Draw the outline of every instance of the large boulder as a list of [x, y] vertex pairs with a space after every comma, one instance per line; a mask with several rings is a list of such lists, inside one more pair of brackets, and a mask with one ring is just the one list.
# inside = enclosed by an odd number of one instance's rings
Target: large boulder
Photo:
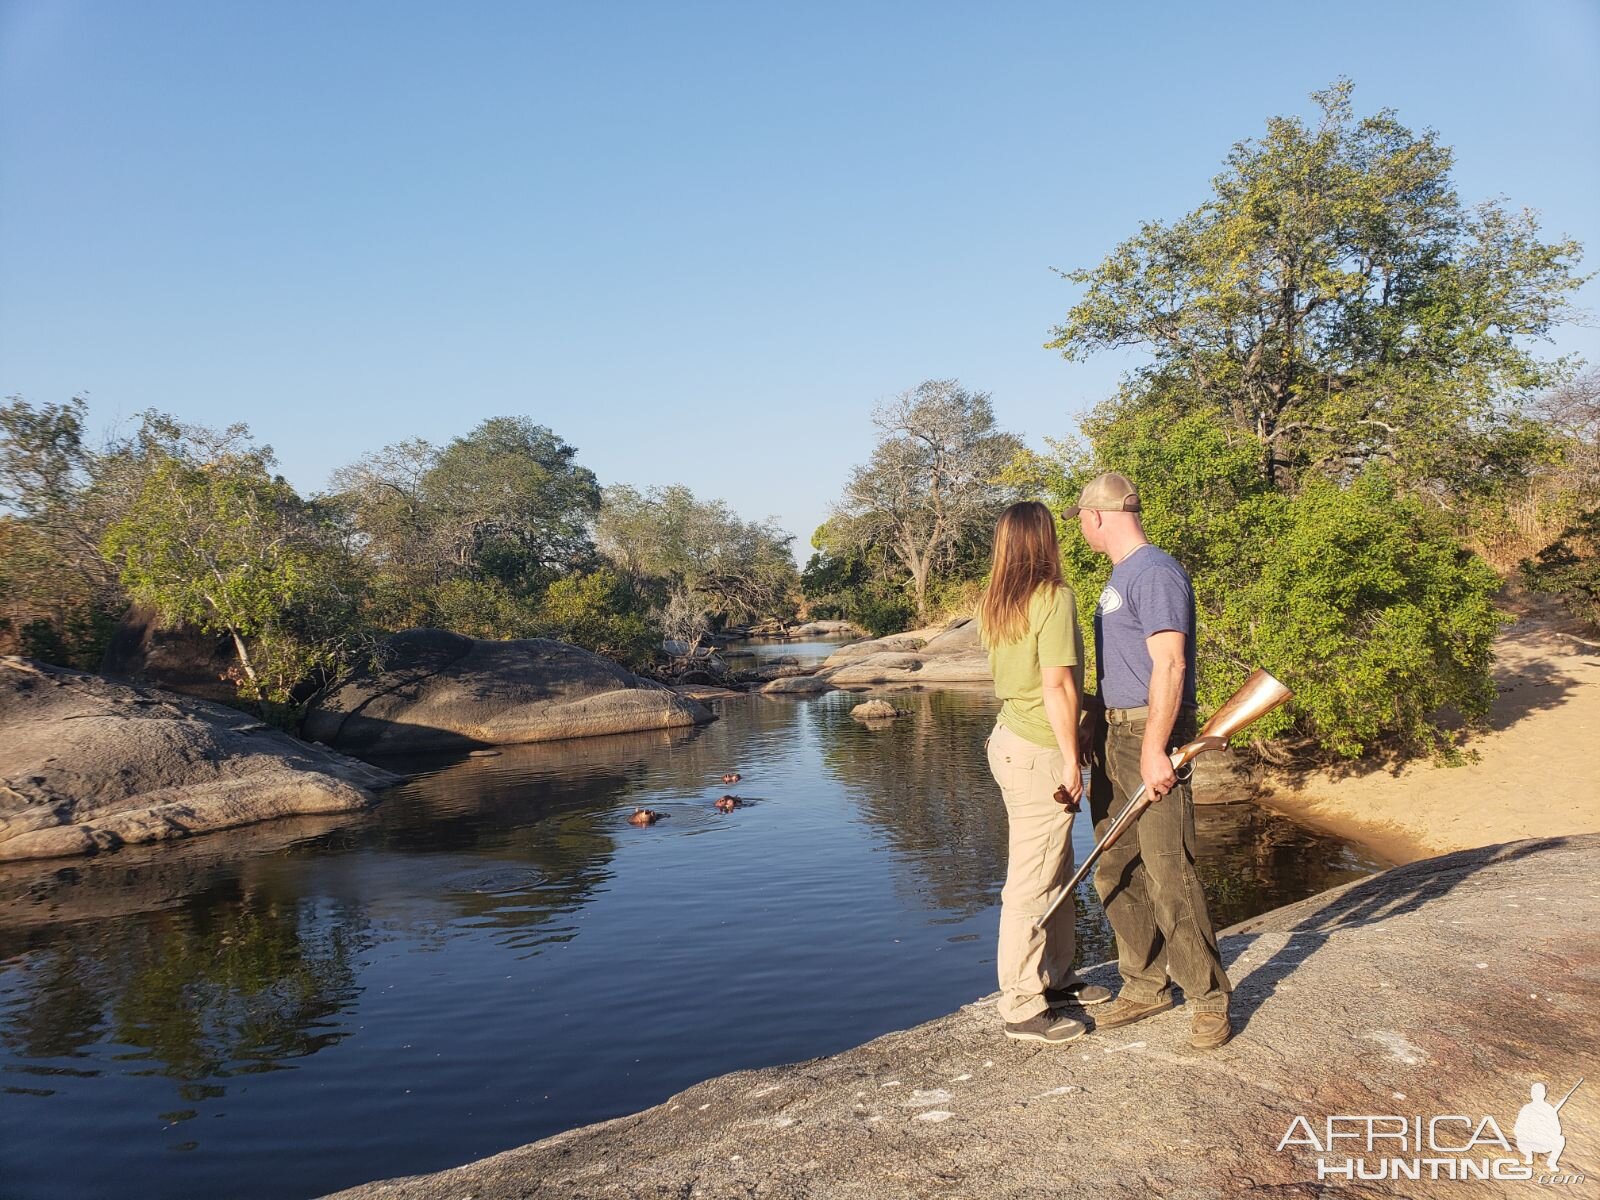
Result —
[[832, 665], [842, 664], [854, 659], [864, 658], [884, 653], [913, 653], [920, 650], [926, 645], [927, 639], [913, 634], [899, 634], [845, 645], [830, 655], [826, 662]]
[[161, 841], [293, 814], [335, 813], [361, 809], [375, 802], [377, 790], [399, 781], [397, 776], [296, 739], [240, 711], [154, 689], [140, 688], [7, 656], [0, 665], [0, 861], [86, 854], [130, 843]]
[[303, 727], [307, 737], [359, 754], [392, 753], [546, 741], [699, 724], [715, 719], [705, 706], [586, 650], [550, 639], [480, 640], [434, 629], [414, 629], [391, 636], [380, 647], [377, 666], [355, 672], [314, 700]]
[[154, 610], [135, 605], [127, 611], [113, 632], [99, 666], [99, 674], [138, 685], [157, 687], [226, 704], [237, 697], [237, 687], [230, 674], [237, 666], [236, 652], [230, 637], [209, 635], [189, 625], [163, 626]]
[[971, 617], [954, 620], [945, 626], [919, 630], [844, 647], [826, 660], [821, 673], [836, 686], [906, 683], [925, 684], [972, 683], [993, 682], [987, 653], [980, 642], [978, 621]]
[[816, 674], [777, 677], [760, 688], [762, 693], [774, 695], [814, 695], [836, 690], [834, 686], [826, 677]]

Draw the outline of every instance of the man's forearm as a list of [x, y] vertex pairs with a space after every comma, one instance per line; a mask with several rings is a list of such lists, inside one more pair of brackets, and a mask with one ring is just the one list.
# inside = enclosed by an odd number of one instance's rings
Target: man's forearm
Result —
[[1183, 691], [1184, 665], [1180, 662], [1175, 664], [1157, 664], [1152, 674], [1149, 698], [1149, 710], [1143, 740], [1143, 750], [1166, 753], [1167, 744], [1176, 722]]

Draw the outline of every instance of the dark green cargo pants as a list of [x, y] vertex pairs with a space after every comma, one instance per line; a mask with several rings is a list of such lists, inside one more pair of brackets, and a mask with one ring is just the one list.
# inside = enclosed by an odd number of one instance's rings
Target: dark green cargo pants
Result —
[[[1185, 781], [1154, 803], [1097, 863], [1093, 879], [1116, 938], [1123, 996], [1145, 1004], [1167, 998], [1175, 981], [1195, 1010], [1225, 1011], [1232, 986], [1221, 963], [1203, 889], [1195, 869], [1195, 826], [1191, 788]], [[1091, 767], [1090, 808], [1098, 841], [1115, 815], [1122, 811], [1142, 783], [1140, 760], [1146, 721], [1142, 715], [1120, 715], [1114, 710], [1104, 720], [1095, 741]], [[1168, 745], [1169, 752], [1196, 736], [1193, 710], [1181, 711]]]

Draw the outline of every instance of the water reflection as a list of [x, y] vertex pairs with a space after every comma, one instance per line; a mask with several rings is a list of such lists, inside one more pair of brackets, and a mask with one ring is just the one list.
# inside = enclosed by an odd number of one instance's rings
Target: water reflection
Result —
[[[825, 1054], [947, 1011], [992, 990], [995, 913], [1005, 862], [1005, 815], [982, 752], [996, 703], [984, 690], [887, 693], [908, 714], [885, 729], [867, 729], [848, 716], [859, 695], [728, 700], [712, 726], [506, 749], [494, 757], [387, 761], [414, 775], [372, 812], [288, 821], [74, 862], [15, 864], [0, 870], [0, 1175], [12, 1195], [60, 1197], [114, 1195], [136, 1174], [161, 1196], [306, 1196], [384, 1176], [434, 1170], [577, 1125], [635, 1110], [714, 1073]], [[1366, 871], [1370, 862], [1245, 804], [1201, 811], [1202, 872], [1222, 925]], [[1099, 905], [1084, 896], [1077, 907], [1084, 959], [1111, 956]], [[90, 1138], [95, 1156], [34, 1155], [32, 1147]], [[636, 805], [670, 814], [650, 829], [626, 823]], [[724, 815], [711, 802], [730, 789], [751, 803]], [[720, 1011], [759, 1015], [752, 1020], [708, 1020]]]
[[[289, 898], [237, 893], [196, 896], [191, 904], [119, 925], [112, 945], [106, 927], [88, 922], [66, 926], [7, 980], [0, 1044], [8, 1051], [7, 1072], [47, 1079], [59, 1074], [93, 1077], [105, 1070], [177, 1080], [177, 1096], [192, 1101], [223, 1094], [216, 1081], [277, 1068], [285, 1060], [306, 1057], [339, 1040], [346, 1032], [334, 1018], [357, 992], [352, 958], [366, 931], [361, 913], [317, 909]], [[91, 1046], [116, 1047], [98, 1066], [81, 1066], [51, 1060], [97, 1061]], [[35, 1095], [52, 1095], [55, 1089], [40, 1083], [28, 1089]]]
[[829, 637], [801, 641], [767, 640], [740, 642], [720, 649], [718, 653], [729, 665], [741, 670], [753, 669], [792, 659], [798, 666], [814, 666], [821, 663], [843, 646], [859, 639], [845, 636]]
[[[825, 762], [855, 796], [861, 818], [876, 825], [896, 856], [895, 876], [906, 899], [961, 916], [997, 906], [1008, 854], [1004, 804], [987, 767], [983, 739], [992, 727], [997, 703], [987, 689], [944, 688], [930, 691], [898, 691], [883, 693], [905, 716], [869, 729], [852, 720], [822, 723]], [[1197, 868], [1206, 890], [1218, 929], [1372, 871], [1378, 860], [1247, 802], [1197, 806]], [[1089, 880], [1073, 896], [1079, 964], [1087, 965], [1115, 958], [1115, 942]], [[1074, 823], [1073, 842], [1080, 862], [1094, 845], [1092, 824], [1082, 816]], [[846, 710], [866, 697], [851, 694], [834, 698]]]
[[[996, 904], [1008, 854], [1003, 804], [987, 770], [983, 739], [992, 723], [995, 701], [986, 692], [953, 690], [886, 693], [888, 700], [905, 715], [891, 723], [869, 728], [851, 719], [821, 722], [824, 762], [857, 802], [860, 818], [875, 825], [905, 869], [901, 876], [912, 900], [959, 915], [969, 915]], [[852, 695], [839, 698], [846, 709], [865, 698]]]

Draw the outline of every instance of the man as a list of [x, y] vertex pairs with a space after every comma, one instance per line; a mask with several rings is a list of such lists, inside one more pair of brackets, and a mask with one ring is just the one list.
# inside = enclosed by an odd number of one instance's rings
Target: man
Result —
[[1227, 1011], [1231, 984], [1221, 963], [1203, 889], [1194, 867], [1195, 835], [1192, 797], [1187, 779], [1177, 779], [1169, 753], [1195, 736], [1195, 611], [1192, 587], [1183, 566], [1145, 538], [1136, 488], [1125, 476], [1108, 472], [1091, 481], [1063, 516], [1076, 516], [1087, 545], [1110, 558], [1114, 567], [1093, 616], [1099, 700], [1086, 714], [1082, 740], [1091, 768], [1090, 807], [1097, 839], [1143, 784], [1156, 801], [1098, 862], [1093, 879], [1116, 938], [1122, 986], [1116, 1001], [1096, 1013], [1096, 1027], [1114, 1029], [1173, 1007], [1172, 983], [1181, 987], [1191, 1010], [1191, 1045], [1202, 1050], [1222, 1045], [1232, 1034]]
[[1546, 1168], [1551, 1171], [1555, 1170], [1567, 1142], [1562, 1133], [1558, 1111], [1571, 1096], [1571, 1092], [1557, 1104], [1551, 1105], [1546, 1098], [1546, 1085], [1537, 1081], [1530, 1089], [1530, 1103], [1521, 1107], [1514, 1126], [1514, 1136], [1518, 1152], [1524, 1155], [1526, 1165], [1531, 1165], [1535, 1154], [1547, 1154]]

